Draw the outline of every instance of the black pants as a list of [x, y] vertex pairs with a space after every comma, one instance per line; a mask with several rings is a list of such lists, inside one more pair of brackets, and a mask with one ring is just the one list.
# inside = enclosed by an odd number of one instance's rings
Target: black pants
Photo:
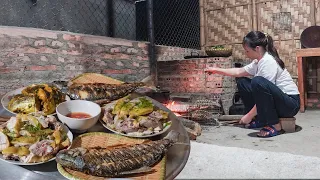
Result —
[[257, 115], [256, 119], [264, 125], [273, 125], [279, 123], [279, 118], [291, 117], [295, 116], [298, 112], [300, 108], [300, 102], [299, 95], [287, 95], [274, 84], [268, 80], [260, 76], [257, 76], [251, 79], [245, 77], [237, 78], [237, 85], [240, 96], [244, 104], [246, 109], [246, 114], [252, 109], [254, 105], [256, 105], [257, 111]]

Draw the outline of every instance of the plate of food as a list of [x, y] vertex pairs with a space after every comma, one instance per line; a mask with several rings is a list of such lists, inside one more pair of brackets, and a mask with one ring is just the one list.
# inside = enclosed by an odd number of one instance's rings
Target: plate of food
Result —
[[14, 117], [12, 117], [5, 123], [1, 125], [0, 130], [0, 160], [4, 161], [8, 163], [20, 165], [35, 165], [45, 163], [54, 160], [56, 153], [63, 149], [68, 149], [71, 145], [73, 138], [71, 131], [66, 126], [56, 120], [58, 119], [51, 115], [47, 116], [37, 113], [32, 114], [18, 114]]
[[156, 105], [152, 99], [146, 96], [135, 97], [131, 95], [125, 97], [113, 102], [108, 104], [103, 107], [103, 116], [100, 121], [104, 127], [113, 132], [124, 136], [131, 137], [145, 138], [159, 135], [165, 132], [170, 129], [172, 122], [169, 117], [169, 110], [160, 107]]
[[171, 130], [164, 138], [157, 141], [153, 141], [142, 139], [125, 137], [120, 135], [101, 132], [94, 132], [83, 134], [75, 138], [70, 149], [61, 151], [56, 155], [57, 167], [58, 171], [65, 177], [69, 179], [79, 179], [102, 180], [109, 178], [114, 178], [119, 177], [124, 178], [144, 180], [157, 179], [165, 179], [166, 167], [166, 154], [168, 151], [179, 139], [180, 133]]
[[2, 97], [1, 102], [2, 106], [8, 111], [14, 114], [22, 113], [27, 114], [35, 112], [41, 112], [45, 115], [50, 115], [55, 114], [56, 106], [62, 102], [70, 100], [68, 96], [62, 93], [56, 86], [48, 84], [32, 84], [32, 85], [25, 87], [20, 88], [9, 92]]

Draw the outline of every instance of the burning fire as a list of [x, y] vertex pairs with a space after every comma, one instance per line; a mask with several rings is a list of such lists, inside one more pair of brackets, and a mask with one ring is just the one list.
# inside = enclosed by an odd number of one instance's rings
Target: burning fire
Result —
[[181, 104], [174, 101], [170, 102], [165, 106], [173, 112], [176, 114], [174, 115], [181, 116], [179, 113], [183, 113], [188, 112], [189, 106], [190, 105], [185, 104]]

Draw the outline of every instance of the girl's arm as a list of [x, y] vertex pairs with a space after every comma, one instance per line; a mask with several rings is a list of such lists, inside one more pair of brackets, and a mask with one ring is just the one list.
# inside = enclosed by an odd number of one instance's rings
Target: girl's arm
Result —
[[205, 72], [210, 73], [220, 74], [228, 76], [239, 77], [247, 76], [251, 75], [242, 67], [243, 68], [226, 68], [228, 69], [220, 68], [213, 67], [205, 69]]

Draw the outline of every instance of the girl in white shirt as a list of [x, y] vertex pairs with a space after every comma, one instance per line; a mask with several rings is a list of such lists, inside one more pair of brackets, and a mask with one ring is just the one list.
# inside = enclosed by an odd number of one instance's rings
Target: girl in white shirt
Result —
[[[226, 69], [214, 67], [208, 68], [205, 71], [209, 73], [214, 73], [237, 77], [237, 85], [239, 92], [247, 111], [245, 115], [241, 119], [240, 123], [244, 124], [249, 128], [256, 128], [263, 127], [257, 135], [260, 137], [270, 137], [278, 135], [282, 125], [279, 122], [279, 118], [284, 117], [294, 117], [298, 112], [300, 107], [299, 92], [297, 87], [289, 73], [285, 67], [284, 63], [280, 58], [276, 49], [274, 46], [272, 37], [259, 31], [252, 31], [243, 38], [243, 46], [246, 56], [254, 61], [244, 67], [240, 68], [230, 68]], [[250, 75], [255, 76], [251, 79], [244, 76], [250, 76]]]

